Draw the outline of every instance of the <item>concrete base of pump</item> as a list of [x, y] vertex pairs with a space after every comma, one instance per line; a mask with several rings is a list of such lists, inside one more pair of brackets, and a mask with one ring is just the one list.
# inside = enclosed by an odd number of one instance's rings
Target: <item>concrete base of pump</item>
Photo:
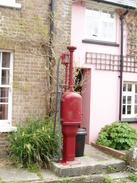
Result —
[[76, 165], [81, 164], [80, 161], [76, 160], [72, 161], [66, 161], [62, 160], [59, 162], [63, 165]]

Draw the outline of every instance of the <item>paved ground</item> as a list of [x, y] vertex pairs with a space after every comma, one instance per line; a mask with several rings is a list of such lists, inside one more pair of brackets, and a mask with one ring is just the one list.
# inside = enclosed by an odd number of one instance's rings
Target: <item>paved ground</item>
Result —
[[[2, 179], [4, 181], [13, 181], [36, 182], [41, 182], [45, 183], [48, 182], [52, 182], [59, 183], [62, 178], [54, 174], [52, 171], [45, 169], [39, 170], [41, 171], [37, 174], [28, 172], [27, 170], [20, 168], [15, 168], [12, 166], [10, 166], [9, 162], [7, 162], [1, 159], [0, 162], [0, 179]], [[86, 164], [88, 164], [88, 162], [86, 162], [88, 157], [92, 157], [93, 164], [96, 162], [110, 161], [111, 163], [111, 160], [116, 160], [112, 156], [105, 153], [94, 147], [90, 145], [86, 145], [85, 147], [84, 156], [79, 158], [78, 157], [78, 161], [82, 161]], [[97, 181], [96, 183], [98, 183]]]

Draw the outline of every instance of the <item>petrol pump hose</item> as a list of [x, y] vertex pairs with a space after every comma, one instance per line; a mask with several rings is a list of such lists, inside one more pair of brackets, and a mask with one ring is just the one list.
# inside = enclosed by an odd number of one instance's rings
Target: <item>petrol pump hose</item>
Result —
[[[62, 86], [61, 88], [59, 97], [58, 98], [59, 88], [59, 73], [60, 59], [59, 59], [57, 63], [56, 78], [57, 78], [56, 81], [56, 96], [55, 111], [54, 121], [53, 130], [53, 135], [52, 150], [52, 154], [54, 161], [59, 162], [59, 161], [61, 157], [61, 130], [60, 117], [60, 103], [62, 95], [63, 90]], [[58, 138], [58, 144], [59, 152], [58, 157], [55, 157], [54, 145], [54, 141], [55, 135], [56, 125], [57, 111], [58, 111], [58, 133], [59, 133]], [[58, 104], [59, 101], [59, 106]], [[57, 109], [58, 108], [59, 108], [58, 110]]]

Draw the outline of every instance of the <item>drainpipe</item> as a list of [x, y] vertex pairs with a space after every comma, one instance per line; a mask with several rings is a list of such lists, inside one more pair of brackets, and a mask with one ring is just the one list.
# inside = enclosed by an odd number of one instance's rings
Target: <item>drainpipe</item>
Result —
[[[51, 9], [50, 22], [50, 45], [52, 48], [53, 44], [53, 38], [54, 34], [53, 36], [54, 30], [54, 0], [51, 0], [51, 5], [50, 3]], [[51, 58], [50, 57], [50, 61], [49, 65], [50, 64], [49, 66], [51, 69], [52, 65], [51, 67], [52, 53], [53, 55], [52, 50], [50, 50], [50, 54]], [[52, 78], [50, 75], [50, 85], [52, 85]]]
[[[49, 32], [50, 36], [50, 45], [52, 49], [53, 43], [53, 38], [54, 34], [53, 36], [54, 30], [54, 0], [51, 0], [50, 7], [51, 12], [50, 17], [50, 28]], [[49, 62], [49, 71], [51, 71], [52, 67], [51, 63], [53, 54], [52, 50], [50, 48], [49, 55], [50, 55]], [[49, 80], [50, 86], [52, 86], [52, 73], [50, 73]], [[51, 96], [50, 98], [50, 107], [49, 116], [51, 116], [51, 105], [52, 101], [51, 100]]]
[[50, 3], [51, 7], [51, 11], [50, 24], [50, 37], [51, 35], [50, 39], [51, 45], [53, 40], [54, 24], [54, 19], [53, 21], [54, 17], [54, 0], [51, 0], [51, 5]]
[[121, 44], [120, 59], [120, 77], [119, 75], [120, 81], [120, 91], [119, 106], [119, 120], [121, 120], [122, 108], [122, 96], [123, 86], [122, 88], [123, 84], [123, 39], [124, 25], [124, 18], [127, 14], [129, 12], [128, 8], [120, 17], [121, 23]]

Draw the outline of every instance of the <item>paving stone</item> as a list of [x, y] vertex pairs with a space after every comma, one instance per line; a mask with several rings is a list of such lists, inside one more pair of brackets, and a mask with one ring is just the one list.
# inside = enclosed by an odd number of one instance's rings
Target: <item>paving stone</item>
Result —
[[30, 183], [63, 183], [64, 179], [70, 180], [74, 182], [75, 183], [102, 183], [104, 176], [109, 174], [111, 176], [115, 178], [121, 177], [128, 176], [128, 173], [123, 174], [124, 169], [125, 170], [126, 166], [125, 161], [121, 160], [103, 152], [96, 148], [90, 145], [85, 145], [85, 147], [84, 156], [75, 158], [75, 162], [72, 163], [72, 162], [68, 165], [63, 165], [59, 163], [52, 162], [52, 166], [54, 165], [55, 170], [53, 172], [52, 167], [51, 170], [46, 169], [42, 169], [40, 172], [40, 176], [34, 173], [31, 173], [24, 169], [20, 168], [17, 169], [13, 167], [9, 166], [1, 167], [0, 170], [0, 178], [4, 181], [17, 181], [19, 182], [24, 181], [25, 183], [29, 182]]

